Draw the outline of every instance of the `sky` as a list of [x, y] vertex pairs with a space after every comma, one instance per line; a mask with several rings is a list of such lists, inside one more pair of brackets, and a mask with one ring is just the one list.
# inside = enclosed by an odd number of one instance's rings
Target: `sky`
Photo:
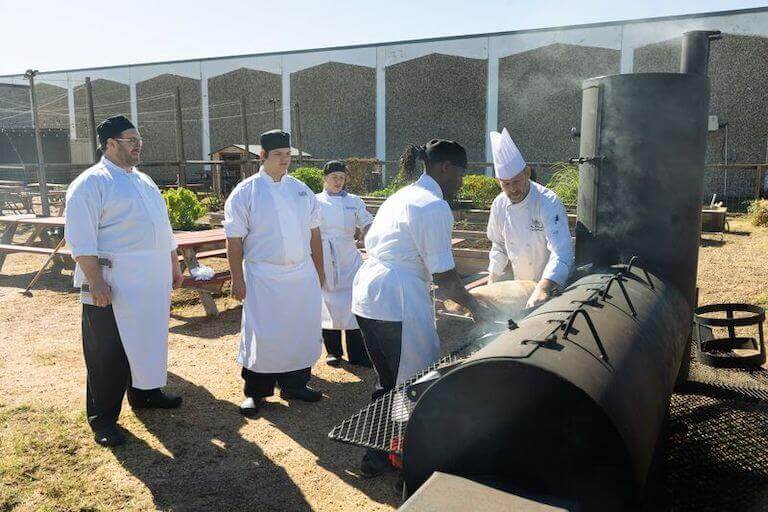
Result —
[[293, 50], [527, 29], [768, 6], [768, 0], [442, 0], [276, 0], [270, 3], [259, 0], [125, 0], [109, 2], [46, 0], [0, 0], [0, 75], [19, 74], [30, 68], [46, 71]]

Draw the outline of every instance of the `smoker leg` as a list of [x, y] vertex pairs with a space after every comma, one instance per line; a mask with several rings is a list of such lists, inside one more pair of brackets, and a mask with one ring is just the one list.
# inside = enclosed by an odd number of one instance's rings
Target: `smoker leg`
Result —
[[680, 367], [677, 376], [675, 384], [676, 389], [688, 382], [690, 375], [692, 353], [693, 335], [693, 326], [691, 332], [687, 338], [687, 341]]

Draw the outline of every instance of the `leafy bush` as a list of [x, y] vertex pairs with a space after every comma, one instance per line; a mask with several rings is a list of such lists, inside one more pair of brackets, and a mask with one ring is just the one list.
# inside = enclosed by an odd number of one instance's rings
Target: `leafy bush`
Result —
[[290, 173], [293, 177], [305, 183], [314, 193], [320, 193], [323, 189], [323, 172], [321, 169], [314, 167], [301, 167]]
[[400, 189], [412, 183], [406, 179], [402, 171], [400, 171], [392, 181], [385, 188], [371, 192], [369, 195], [375, 197], [383, 197], [385, 198], [390, 196]]
[[201, 202], [208, 212], [218, 212], [223, 211], [225, 203], [224, 198], [215, 195], [211, 195], [204, 198]]
[[172, 228], [176, 230], [190, 230], [195, 228], [195, 222], [205, 214], [206, 210], [192, 190], [182, 188], [165, 190], [162, 195], [165, 199]]
[[501, 189], [496, 179], [485, 175], [476, 174], [464, 176], [462, 186], [458, 194], [458, 199], [468, 200], [472, 202], [475, 208], [488, 209], [496, 196], [500, 193]]
[[578, 199], [578, 189], [579, 173], [577, 165], [560, 162], [552, 166], [554, 173], [547, 184], [546, 187], [554, 191], [557, 195], [564, 205], [569, 205], [576, 206]]
[[764, 199], [761, 199], [750, 202], [748, 209], [748, 216], [751, 222], [755, 226], [759, 226], [768, 227], [768, 200]]
[[[345, 161], [347, 169], [347, 179], [345, 189], [352, 193], [360, 195], [365, 195], [369, 189], [369, 187], [373, 181], [374, 171], [378, 171], [377, 164], [378, 160], [352, 157], [348, 157]], [[381, 176], [377, 172], [376, 176]]]

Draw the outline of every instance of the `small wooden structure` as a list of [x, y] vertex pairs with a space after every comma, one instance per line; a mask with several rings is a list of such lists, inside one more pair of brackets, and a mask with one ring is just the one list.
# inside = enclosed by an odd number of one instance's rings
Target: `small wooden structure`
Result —
[[[216, 161], [223, 162], [220, 167], [220, 172], [222, 184], [222, 192], [224, 196], [240, 181], [256, 172], [257, 169], [253, 169], [252, 163], [243, 164], [243, 159], [251, 161], [260, 159], [261, 145], [255, 144], [249, 144], [247, 153], [243, 144], [231, 144], [218, 149], [210, 153], [211, 160]], [[294, 159], [298, 158], [300, 154], [297, 148], [291, 147], [291, 155]], [[310, 154], [305, 152], [301, 152], [302, 158], [311, 158]]]

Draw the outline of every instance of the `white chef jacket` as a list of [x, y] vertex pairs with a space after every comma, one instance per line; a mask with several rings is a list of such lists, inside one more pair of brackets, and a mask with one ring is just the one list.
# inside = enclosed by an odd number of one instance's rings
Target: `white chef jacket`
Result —
[[239, 184], [231, 193], [225, 204], [225, 219], [223, 223], [227, 238], [243, 238], [244, 256], [243, 264], [246, 287], [238, 362], [253, 372], [266, 373], [283, 373], [311, 367], [321, 355], [321, 295], [319, 279], [311, 258], [311, 229], [318, 227], [320, 222], [318, 203], [314, 193], [302, 182], [286, 174], [276, 183], [262, 168], [258, 173]]
[[502, 275], [508, 263], [511, 264], [515, 279], [538, 281], [542, 279], [548, 279], [560, 285], [564, 285], [573, 267], [574, 261], [574, 254], [566, 210], [557, 196], [553, 191], [532, 181], [530, 191], [523, 201], [514, 205], [502, 191], [494, 200], [491, 207], [487, 231], [487, 235], [492, 244], [489, 256], [489, 273]]
[[[134, 167], [129, 173], [103, 156], [99, 163], [82, 172], [68, 187], [66, 198], [65, 220], [66, 224], [65, 237], [73, 258], [84, 256], [97, 256], [101, 253], [130, 253], [156, 250], [169, 252], [177, 248], [169, 219], [165, 201], [156, 185], [150, 177]], [[74, 276], [74, 287], [80, 287], [85, 277], [78, 264]]]
[[[171, 253], [176, 247], [165, 202], [157, 187], [149, 177], [134, 168], [129, 172], [117, 166], [104, 157], [100, 162], [80, 174], [67, 189], [65, 236], [74, 257], [95, 256], [106, 258], [110, 265], [101, 267], [102, 275], [111, 292], [111, 306], [131, 372], [132, 386], [141, 389], [153, 389], [165, 386], [167, 379], [167, 346], [172, 274]], [[83, 287], [86, 277], [78, 264], [74, 277], [75, 287]], [[84, 303], [93, 304], [90, 292], [83, 291], [80, 298]]]
[[365, 238], [368, 258], [356, 275], [353, 286], [352, 310], [354, 314], [371, 319], [403, 322], [400, 365], [396, 382], [400, 383], [436, 361], [440, 354], [440, 345], [435, 326], [434, 304], [430, 289], [433, 274], [445, 272], [455, 267], [451, 244], [453, 216], [437, 182], [425, 173], [415, 183], [398, 191], [382, 204]]
[[368, 212], [364, 203], [360, 197], [343, 191], [339, 194], [331, 194], [324, 191], [316, 195], [319, 204], [321, 221], [320, 225], [323, 248], [323, 257], [326, 279], [322, 291], [323, 298], [322, 325], [323, 329], [358, 329], [357, 321], [351, 311], [353, 278], [363, 261], [354, 238], [356, 230], [366, 228], [373, 220], [373, 215]]

